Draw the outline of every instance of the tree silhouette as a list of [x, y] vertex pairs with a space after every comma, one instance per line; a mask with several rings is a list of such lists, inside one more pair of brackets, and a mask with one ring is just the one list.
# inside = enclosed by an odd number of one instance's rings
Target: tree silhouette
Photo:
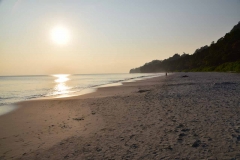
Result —
[[215, 43], [213, 40], [210, 46], [206, 45], [198, 49], [191, 55], [184, 53], [181, 55], [177, 54], [177, 53], [167, 59], [163, 60], [164, 61], [157, 60], [147, 63], [140, 67], [136, 68], [130, 70], [130, 73], [150, 73], [154, 72], [183, 71], [231, 71], [240, 72], [240, 22], [234, 26], [232, 30], [223, 37], [222, 37]]

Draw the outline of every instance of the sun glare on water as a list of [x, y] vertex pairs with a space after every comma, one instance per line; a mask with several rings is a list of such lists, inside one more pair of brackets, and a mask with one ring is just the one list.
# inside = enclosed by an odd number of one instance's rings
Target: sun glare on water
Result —
[[67, 44], [68, 43], [70, 39], [70, 35], [69, 31], [66, 27], [62, 26], [58, 26], [54, 27], [51, 31], [51, 38], [54, 43], [61, 45]]
[[70, 80], [68, 77], [70, 76], [67, 74], [56, 74], [58, 75], [53, 75], [55, 78], [54, 82], [55, 82], [54, 92], [52, 93], [55, 97], [56, 95], [60, 98], [61, 97], [67, 97], [70, 92], [69, 89], [71, 88], [67, 86], [66, 82]]

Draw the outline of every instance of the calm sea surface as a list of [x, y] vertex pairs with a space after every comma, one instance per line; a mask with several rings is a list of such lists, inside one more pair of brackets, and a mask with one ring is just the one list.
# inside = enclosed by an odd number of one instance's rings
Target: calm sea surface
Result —
[[73, 95], [78, 95], [93, 91], [94, 89], [103, 85], [118, 85], [122, 83], [120, 82], [127, 81], [132, 81], [140, 79], [164, 75], [160, 73], [161, 74], [88, 74], [68, 75], [64, 74], [54, 75], [30, 76], [0, 76], [0, 113], [1, 111], [1, 107], [21, 101], [26, 100], [37, 98], [48, 97], [65, 97]]

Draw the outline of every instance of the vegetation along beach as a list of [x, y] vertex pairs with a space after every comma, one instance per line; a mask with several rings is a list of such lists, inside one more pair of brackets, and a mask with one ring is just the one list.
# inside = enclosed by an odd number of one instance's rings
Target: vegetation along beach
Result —
[[21, 0], [0, 0], [0, 160], [183, 160], [240, 160], [240, 8], [240, 1], [201, 0], [197, 1], [189, 0], [133, 0], [129, 1], [117, 0], [77, 0], [37, 0], [33, 1]]

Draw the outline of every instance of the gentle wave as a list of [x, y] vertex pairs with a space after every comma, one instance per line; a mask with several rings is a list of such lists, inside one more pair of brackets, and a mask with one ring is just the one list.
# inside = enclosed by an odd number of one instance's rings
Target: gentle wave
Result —
[[141, 79], [148, 78], [156, 76], [161, 76], [164, 74], [104, 74], [86, 75], [88, 74], [80, 75], [82, 74], [74, 75], [66, 75], [49, 75], [43, 76], [45, 75], [37, 76], [12, 76], [0, 77], [0, 106], [2, 106], [14, 103], [21, 101], [39, 98], [47, 97], [51, 97], [65, 95], [82, 94], [80, 93], [87, 89], [102, 87], [100, 86], [107, 85], [121, 83], [125, 81], [129, 81], [137, 79]]

